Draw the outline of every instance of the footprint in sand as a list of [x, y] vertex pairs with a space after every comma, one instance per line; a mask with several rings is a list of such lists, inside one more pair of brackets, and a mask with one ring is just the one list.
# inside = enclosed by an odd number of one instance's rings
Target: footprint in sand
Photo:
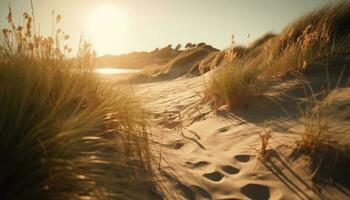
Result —
[[224, 175], [221, 173], [217, 171], [214, 171], [214, 172], [203, 174], [204, 177], [212, 181], [217, 182], [221, 181], [223, 179]]
[[239, 173], [241, 171], [239, 169], [229, 165], [225, 165], [227, 166], [223, 166], [222, 169], [224, 172], [231, 175]]
[[177, 150], [183, 147], [184, 145], [184, 144], [181, 140], [177, 140], [177, 141], [172, 142], [168, 144], [166, 144], [163, 146]]
[[240, 162], [244, 162], [244, 163], [249, 161], [251, 157], [250, 155], [237, 155], [233, 157]]
[[199, 161], [195, 163], [193, 163], [189, 161], [185, 162], [185, 163], [188, 168], [189, 168], [193, 169], [202, 167], [206, 166], [210, 164], [210, 162], [204, 161]]
[[178, 149], [179, 149], [184, 146], [184, 143], [178, 142], [179, 143], [175, 143], [173, 148], [177, 150]]
[[248, 184], [244, 186], [243, 186], [240, 190], [242, 194], [243, 194], [249, 198], [253, 200], [268, 200], [270, 197], [270, 189], [268, 186], [257, 184]]
[[226, 126], [228, 127], [223, 127], [219, 129], [219, 133], [220, 132], [222, 133], [227, 131], [231, 128], [230, 127]]

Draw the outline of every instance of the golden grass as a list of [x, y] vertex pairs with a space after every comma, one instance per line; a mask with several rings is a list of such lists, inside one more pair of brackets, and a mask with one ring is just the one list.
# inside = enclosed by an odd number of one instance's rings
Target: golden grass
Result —
[[315, 61], [325, 61], [325, 59], [346, 53], [349, 50], [347, 45], [350, 40], [349, 34], [350, 28], [345, 22], [350, 20], [350, 2], [344, 2], [329, 6], [313, 12], [301, 18], [287, 27], [281, 34], [273, 38], [267, 42], [261, 55], [267, 58], [265, 62], [261, 64], [266, 70], [266, 76], [282, 76], [291, 72], [302, 72]]
[[[331, 92], [328, 90], [324, 90], [320, 93], [316, 94], [313, 92], [311, 87], [309, 87], [312, 94], [306, 98], [304, 102], [300, 105], [301, 121], [303, 128], [299, 133], [300, 135], [296, 142], [298, 147], [293, 154], [297, 157], [304, 154], [310, 157], [310, 161], [309, 165], [311, 170], [313, 170], [312, 179], [324, 181], [330, 180], [344, 185], [348, 184], [348, 177], [344, 176], [345, 172], [349, 167], [349, 155], [348, 134], [349, 124], [346, 117], [346, 107], [343, 112], [339, 109], [341, 104], [342, 106], [348, 102], [339, 99], [337, 100], [332, 97], [338, 96], [347, 97], [348, 96], [346, 92], [349, 89], [336, 89]], [[339, 113], [345, 114], [344, 117]]]
[[331, 143], [333, 133], [329, 131], [329, 124], [331, 117], [327, 115], [328, 106], [328, 102], [320, 100], [319, 101], [315, 95], [311, 97], [307, 98], [305, 103], [304, 108], [300, 108], [300, 112], [302, 117], [302, 121], [304, 129], [301, 133], [301, 138], [298, 143], [304, 148], [312, 152], [316, 149], [320, 149], [321, 146]]
[[[220, 52], [213, 52], [209, 54], [202, 60], [201, 60], [198, 66], [198, 67], [200, 74], [203, 74], [211, 70], [212, 69], [216, 68], [216, 67], [220, 62]], [[191, 69], [190, 71], [194, 70], [195, 69]]]
[[[308, 85], [309, 91], [311, 95], [306, 97], [298, 106], [302, 121], [303, 129], [300, 133], [301, 137], [297, 142], [303, 150], [305, 149], [312, 153], [312, 152], [319, 151], [323, 152], [330, 148], [335, 149], [341, 149], [339, 145], [341, 138], [345, 136], [347, 132], [342, 129], [341, 120], [342, 120], [340, 116], [334, 116], [334, 114], [331, 114], [330, 109], [332, 103], [328, 97], [333, 93], [330, 88], [322, 90], [320, 93], [316, 94], [315, 93], [310, 85]], [[307, 92], [305, 88], [305, 95]], [[335, 88], [333, 91], [337, 91]]]
[[[0, 155], [1, 159], [0, 176], [0, 199], [154, 199], [153, 190], [152, 155], [148, 145], [148, 134], [146, 117], [138, 99], [131, 95], [130, 91], [120, 88], [115, 88], [100, 79], [93, 73], [94, 57], [91, 51], [91, 46], [87, 43], [83, 43], [77, 55], [72, 58], [68, 58], [69, 47], [64, 47], [64, 41], [70, 37], [57, 30], [54, 37], [46, 37], [36, 34], [33, 28], [33, 18], [28, 14], [24, 13], [25, 27], [16, 26], [13, 21], [13, 14], [11, 9], [8, 16], [9, 28], [4, 29], [0, 39]], [[56, 23], [60, 23], [61, 15], [55, 15]]]
[[343, 2], [337, 4], [325, 7], [301, 18], [294, 23], [290, 25], [278, 35], [268, 33], [247, 47], [240, 46], [236, 46], [234, 41], [229, 49], [225, 50], [225, 63], [228, 63], [225, 69], [220, 70], [215, 74], [206, 82], [204, 87], [205, 99], [211, 101], [213, 98], [218, 105], [227, 104], [231, 106], [236, 106], [246, 102], [252, 96], [258, 94], [262, 94], [260, 85], [267, 82], [269, 80], [279, 78], [292, 73], [301, 74], [316, 62], [327, 62], [328, 59], [346, 55], [349, 51], [348, 45], [350, 41], [350, 26], [346, 22], [350, 20], [350, 2]]
[[209, 80], [204, 81], [204, 100], [207, 101], [214, 100], [214, 107], [218, 108], [223, 105], [227, 104], [231, 107], [242, 106], [247, 106], [251, 99], [258, 95], [262, 95], [264, 90], [264, 84], [260, 81], [259, 76], [256, 69], [250, 68], [242, 68], [238, 66], [230, 66], [230, 65], [222, 68], [215, 74], [210, 77]]
[[262, 131], [259, 135], [261, 140], [261, 147], [259, 153], [259, 157], [265, 158], [264, 157], [266, 156], [267, 148], [269, 144], [269, 140], [271, 136], [271, 127], [269, 126], [270, 127], [265, 127], [263, 133]]

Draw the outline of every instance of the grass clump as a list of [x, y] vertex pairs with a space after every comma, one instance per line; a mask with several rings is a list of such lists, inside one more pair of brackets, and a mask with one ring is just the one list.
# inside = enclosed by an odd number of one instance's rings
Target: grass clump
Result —
[[300, 112], [303, 120], [302, 122], [304, 127], [304, 131], [302, 131], [301, 136], [299, 143], [303, 148], [307, 149], [312, 152], [317, 149], [323, 148], [321, 146], [332, 144], [332, 139], [336, 136], [329, 130], [329, 126], [331, 118], [328, 114], [328, 108], [329, 103], [325, 100], [318, 100], [316, 94], [306, 99], [306, 102], [304, 102], [304, 108], [300, 108]]
[[[350, 27], [348, 21], [350, 21], [350, 2], [342, 2], [336, 4], [327, 6], [319, 10], [313, 12], [301, 18], [284, 29], [281, 34], [276, 35], [272, 33], [267, 33], [247, 47], [241, 46], [236, 46], [234, 40], [230, 49], [225, 50], [225, 60], [228, 66], [214, 74], [206, 84], [204, 91], [206, 100], [210, 100], [212, 96], [220, 104], [228, 104], [232, 106], [238, 105], [260, 92], [263, 87], [258, 87], [263, 83], [265, 83], [272, 79], [278, 79], [289, 74], [302, 74], [306, 71], [321, 71], [324, 69], [318, 65], [327, 64], [331, 59], [341, 58], [347, 55], [349, 51], [348, 45], [350, 41]], [[227, 67], [229, 66], [238, 66], [236, 67]]]
[[319, 10], [313, 12], [301, 18], [284, 29], [281, 34], [273, 38], [266, 43], [265, 48], [261, 55], [269, 59], [260, 65], [265, 68], [267, 76], [282, 76], [291, 72], [302, 72], [311, 67], [314, 62], [325, 62], [325, 60], [339, 56], [343, 56], [349, 51], [348, 47], [350, 27], [347, 22], [350, 20], [350, 2], [343, 2], [336, 4], [327, 6]]
[[[1, 160], [0, 173], [0, 199], [154, 199], [150, 191], [155, 190], [152, 186], [151, 152], [148, 147], [147, 124], [139, 101], [123, 89], [114, 88], [97, 78], [93, 72], [93, 65], [94, 57], [91, 52], [91, 46], [84, 42], [76, 56], [70, 59], [67, 54], [70, 49], [63, 45], [68, 36], [57, 30], [54, 37], [46, 37], [36, 34], [32, 27], [33, 21], [32, 17], [25, 12], [24, 16], [26, 27], [16, 26], [13, 21], [13, 15], [11, 8], [8, 16], [9, 28], [3, 29], [3, 33], [0, 37], [0, 153]], [[61, 16], [56, 15], [57, 24], [61, 20]]]
[[258, 76], [258, 70], [251, 68], [243, 68], [236, 66], [236, 67], [228, 65], [222, 68], [215, 74], [210, 77], [204, 84], [204, 101], [214, 100], [214, 107], [217, 108], [223, 105], [228, 105], [231, 107], [242, 107], [246, 106], [249, 102], [254, 96], [261, 95], [263, 91], [263, 86]]
[[[317, 181], [331, 181], [332, 183], [336, 182], [348, 187], [349, 187], [349, 176], [345, 173], [348, 169], [350, 165], [350, 161], [348, 139], [348, 131], [349, 127], [348, 120], [345, 116], [347, 110], [342, 106], [348, 104], [343, 98], [347, 98], [347, 92], [349, 88], [345, 89], [337, 89], [330, 92], [329, 90], [325, 90], [318, 94], [314, 94], [311, 90], [312, 95], [306, 98], [306, 99], [299, 108], [301, 113], [303, 129], [299, 132], [300, 136], [297, 141], [298, 146], [291, 155], [292, 158], [296, 159], [301, 155], [306, 155], [310, 157], [310, 167], [313, 172], [312, 176], [312, 180]], [[341, 107], [344, 111], [339, 111]]]
[[[310, 84], [309, 86], [311, 95], [307, 97], [299, 104], [298, 108], [301, 115], [303, 127], [303, 131], [301, 131], [301, 138], [298, 143], [302, 149], [306, 149], [310, 152], [321, 151], [325, 151], [330, 148], [338, 149], [339, 143], [346, 134], [341, 125], [347, 126], [343, 123], [346, 121], [339, 110], [337, 115], [335, 115], [334, 111], [339, 109], [343, 105], [338, 105], [332, 97], [337, 95], [340, 96], [346, 94], [336, 87], [333, 91], [330, 88], [321, 90], [319, 93], [315, 93]], [[305, 94], [307, 93], [305, 89]]]

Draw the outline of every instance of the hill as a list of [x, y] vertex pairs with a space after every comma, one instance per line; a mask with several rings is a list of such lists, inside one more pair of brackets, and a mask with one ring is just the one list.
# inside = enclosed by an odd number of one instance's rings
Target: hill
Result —
[[117, 55], [107, 55], [101, 56], [96, 58], [96, 66], [113, 66], [127, 68], [143, 68], [147, 66], [158, 65], [164, 65], [166, 64], [181, 54], [190, 50], [204, 45], [204, 43], [195, 44], [189, 43], [185, 46], [185, 50], [181, 50], [181, 46], [179, 43], [174, 49], [171, 44], [165, 47], [161, 48], [157, 48], [152, 51], [146, 52], [148, 51], [134, 52], [125, 54]]

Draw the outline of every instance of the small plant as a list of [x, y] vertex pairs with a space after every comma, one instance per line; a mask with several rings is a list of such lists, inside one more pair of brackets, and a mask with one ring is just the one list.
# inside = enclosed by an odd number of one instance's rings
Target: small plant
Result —
[[[300, 112], [302, 116], [302, 121], [304, 128], [301, 134], [301, 138], [298, 143], [304, 148], [308, 150], [309, 152], [313, 152], [317, 149], [321, 149], [326, 146], [330, 145], [334, 142], [333, 139], [336, 138], [336, 133], [330, 131], [330, 124], [331, 118], [328, 114], [329, 102], [325, 101], [326, 92], [324, 91], [322, 97], [314, 94], [310, 97], [306, 98], [303, 110], [300, 106]], [[319, 100], [318, 98], [323, 98], [323, 100]]]
[[269, 140], [271, 136], [271, 128], [269, 127], [267, 128], [265, 128], [264, 131], [259, 134], [261, 141], [261, 148], [259, 152], [259, 156], [263, 158], [265, 157], [267, 151], [267, 147], [269, 143]]
[[[338, 137], [344, 133], [342, 131], [338, 131], [334, 126], [339, 126], [339, 122], [336, 121], [335, 116], [331, 116], [330, 111], [330, 106], [332, 102], [329, 97], [332, 93], [332, 91], [337, 91], [338, 87], [339, 88], [343, 78], [344, 72], [346, 68], [344, 67], [342, 71], [339, 76], [337, 81], [333, 89], [327, 68], [326, 69], [327, 83], [327, 87], [322, 89], [319, 93], [315, 93], [315, 92], [310, 83], [306, 83], [308, 90], [304, 86], [305, 99], [299, 105], [299, 111], [301, 115], [304, 128], [302, 132], [302, 137], [299, 143], [302, 147], [306, 149], [310, 152], [314, 152], [316, 150], [320, 150], [322, 151], [332, 146], [337, 143]], [[310, 95], [306, 94], [310, 93]]]
[[212, 75], [208, 80], [204, 82], [204, 94], [203, 96], [205, 101], [214, 100], [214, 107], [218, 108], [223, 105], [228, 105], [232, 107], [246, 106], [249, 102], [254, 96], [262, 95], [264, 91], [264, 86], [263, 82], [259, 78], [259, 70], [252, 68], [246, 68], [230, 66], [227, 66], [219, 70], [216, 74]]
[[342, 184], [348, 184], [349, 177], [344, 174], [344, 170], [349, 169], [349, 147], [347, 144], [348, 126], [347, 113], [345, 108], [344, 112], [338, 109], [347, 104], [346, 100], [337, 98], [344, 95], [348, 89], [339, 89], [337, 88], [331, 91], [329, 88], [315, 94], [310, 86], [309, 86], [311, 93], [299, 107], [302, 119], [300, 120], [304, 128], [299, 132], [300, 136], [297, 141], [298, 147], [292, 154], [295, 159], [302, 155], [307, 155], [310, 159], [309, 166], [313, 172], [311, 176], [313, 180], [330, 180]]

